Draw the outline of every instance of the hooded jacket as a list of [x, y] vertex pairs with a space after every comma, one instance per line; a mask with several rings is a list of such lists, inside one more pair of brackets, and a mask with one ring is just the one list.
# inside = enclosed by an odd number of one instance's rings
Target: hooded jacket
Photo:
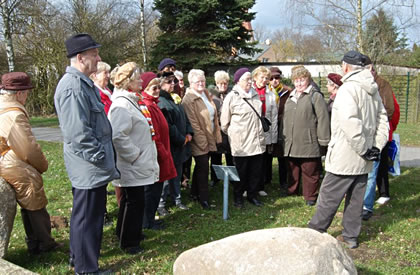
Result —
[[36, 141], [33, 135], [26, 110], [16, 99], [14, 95], [1, 95], [0, 100], [0, 153], [4, 156], [0, 156], [0, 177], [3, 177], [14, 189], [16, 194], [16, 198], [20, 206], [25, 209], [35, 211], [43, 208], [48, 204], [43, 185], [43, 180], [41, 174], [48, 169], [48, 163], [39, 145]]
[[372, 169], [373, 162], [365, 160], [362, 156], [373, 146], [382, 149], [385, 145], [388, 139], [388, 134], [389, 128], [386, 111], [383, 105], [378, 91], [378, 87], [369, 71], [364, 69], [348, 72], [342, 79], [343, 84], [339, 89], [333, 106], [332, 113], [331, 130], [332, 134], [325, 161], [325, 170], [331, 173], [339, 175], [359, 175], [368, 174]]
[[245, 97], [251, 105], [261, 114], [262, 103], [256, 91], [252, 89], [247, 93], [237, 85], [235, 85], [230, 93], [226, 97], [223, 103], [221, 117], [221, 130], [228, 135], [232, 156], [239, 157], [252, 156], [265, 153], [266, 148], [265, 137], [261, 122], [256, 114], [244, 99]]

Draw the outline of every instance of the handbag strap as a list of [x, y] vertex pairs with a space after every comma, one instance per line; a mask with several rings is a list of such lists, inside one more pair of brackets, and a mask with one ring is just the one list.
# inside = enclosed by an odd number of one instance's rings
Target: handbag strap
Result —
[[[246, 98], [242, 98], [252, 109], [258, 117], [261, 121], [262, 119], [262, 118], [256, 110], [250, 103]], [[238, 95], [239, 95], [239, 93], [235, 91], [235, 94]]]

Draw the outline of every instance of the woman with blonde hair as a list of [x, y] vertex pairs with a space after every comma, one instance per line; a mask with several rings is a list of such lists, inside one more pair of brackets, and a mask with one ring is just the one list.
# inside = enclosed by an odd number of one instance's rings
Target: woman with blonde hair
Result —
[[307, 205], [311, 206], [315, 205], [318, 193], [320, 175], [321, 153], [328, 144], [330, 137], [329, 117], [326, 103], [321, 93], [317, 91], [315, 87], [311, 85], [312, 78], [310, 72], [302, 65], [292, 68], [292, 78], [295, 88], [290, 94], [284, 106], [283, 127], [284, 143], [284, 155], [287, 159], [289, 164], [291, 175], [288, 190], [289, 195], [297, 194], [299, 189], [299, 183], [302, 178], [303, 195]]
[[101, 101], [104, 105], [104, 108], [105, 114], [108, 114], [109, 109], [112, 103], [111, 99], [112, 93], [112, 91], [108, 88], [108, 84], [110, 79], [110, 74], [111, 66], [108, 64], [104, 62], [100, 61], [97, 65], [97, 71], [94, 73], [90, 75], [90, 77], [94, 82], [95, 86], [98, 88], [101, 99]]
[[262, 103], [261, 115], [266, 118], [271, 122], [271, 126], [269, 131], [265, 132], [266, 151], [263, 155], [263, 171], [264, 179], [259, 187], [259, 196], [267, 196], [267, 194], [264, 190], [264, 185], [271, 183], [272, 177], [272, 172], [273, 146], [277, 143], [278, 137], [278, 106], [276, 100], [276, 95], [269, 90], [268, 84], [271, 74], [270, 70], [263, 66], [258, 66], [252, 73], [253, 83], [253, 87], [259, 96]]
[[154, 130], [148, 118], [150, 114], [146, 108], [139, 105], [141, 85], [140, 71], [135, 62], [128, 62], [119, 68], [115, 75], [114, 81], [115, 89], [112, 97], [113, 103], [110, 108], [108, 116], [113, 130], [112, 137], [117, 157], [117, 167], [121, 173], [121, 179], [113, 181], [114, 185], [121, 187], [122, 191], [122, 196], [118, 216], [116, 233], [120, 241], [120, 247], [129, 254], [136, 254], [143, 251], [140, 245], [142, 229], [144, 206], [144, 186], [151, 185], [159, 180], [159, 166], [157, 160], [157, 152], [155, 144], [153, 140]]

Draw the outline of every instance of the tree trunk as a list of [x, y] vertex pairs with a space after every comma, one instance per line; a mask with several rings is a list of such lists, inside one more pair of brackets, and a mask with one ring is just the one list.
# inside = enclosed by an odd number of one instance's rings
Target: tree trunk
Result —
[[9, 72], [13, 72], [15, 67], [14, 49], [13, 48], [11, 29], [10, 23], [10, 16], [11, 12], [8, 6], [8, 2], [6, 1], [1, 1], [1, 14], [3, 21], [3, 31], [5, 42], [4, 40], [6, 52], [8, 64]]
[[362, 31], [363, 33], [362, 24], [362, 0], [358, 0], [357, 13], [357, 45], [359, 52], [363, 53], [363, 44]]
[[147, 66], [147, 58], [146, 39], [145, 27], [144, 8], [144, 0], [140, 0], [140, 22], [141, 39], [143, 58], [143, 63], [145, 69]]

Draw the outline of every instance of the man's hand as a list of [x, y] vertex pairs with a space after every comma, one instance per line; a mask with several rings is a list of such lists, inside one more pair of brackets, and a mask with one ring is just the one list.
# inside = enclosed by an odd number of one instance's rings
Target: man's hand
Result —
[[368, 149], [364, 155], [362, 156], [365, 160], [372, 161], [378, 161], [379, 159], [380, 154], [380, 150], [376, 147], [371, 147], [373, 148]]

